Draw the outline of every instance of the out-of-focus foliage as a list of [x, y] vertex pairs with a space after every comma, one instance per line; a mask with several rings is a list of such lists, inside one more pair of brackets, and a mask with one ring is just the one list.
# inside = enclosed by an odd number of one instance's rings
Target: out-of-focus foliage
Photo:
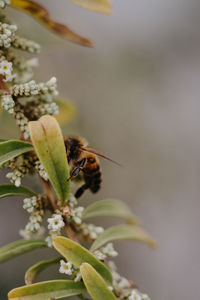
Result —
[[36, 195], [36, 193], [35, 193], [28, 188], [26, 187], [21, 186], [17, 187], [15, 185], [9, 184], [3, 184], [5, 185], [0, 185], [0, 198], [4, 198], [5, 197], [21, 195], [32, 196]]
[[4, 262], [15, 257], [40, 248], [47, 247], [47, 245], [44, 239], [30, 239], [28, 240], [22, 240], [16, 241], [5, 246], [1, 248], [0, 249], [0, 263]]
[[96, 240], [92, 245], [90, 250], [93, 251], [101, 247], [106, 243], [118, 240], [135, 240], [146, 243], [154, 248], [156, 244], [154, 240], [140, 227], [132, 225], [117, 225], [119, 226], [114, 226], [107, 229], [101, 234], [100, 234]]
[[73, 31], [68, 27], [65, 25], [55, 22], [51, 17], [48, 11], [41, 5], [33, 1], [19, 0], [11, 0], [11, 4], [16, 8], [22, 10], [31, 15], [37, 20], [50, 30], [64, 38], [65, 38], [81, 45], [90, 47], [92, 46], [92, 42], [90, 40], [79, 35]]
[[33, 146], [29, 143], [17, 140], [10, 140], [8, 141], [4, 141], [0, 143], [0, 165], [14, 158], [19, 155], [30, 151], [33, 150]]
[[111, 13], [111, 3], [107, 0], [68, 0], [75, 4], [87, 9], [102, 13], [109, 14]]
[[83, 215], [83, 219], [87, 219], [93, 217], [101, 217], [105, 216], [110, 217], [116, 217], [121, 218], [128, 222], [129, 223], [133, 224], [138, 223], [138, 221], [137, 217], [133, 216], [133, 215], [127, 205], [123, 202], [119, 200], [113, 199], [106, 199], [93, 203], [87, 207], [84, 211]]
[[33, 300], [41, 300], [58, 299], [62, 298], [81, 294], [85, 292], [85, 288], [82, 282], [76, 282], [69, 280], [54, 280], [52, 281], [46, 281], [30, 285], [17, 288], [9, 292], [8, 297], [9, 299], [16, 300], [28, 300], [26, 299]]

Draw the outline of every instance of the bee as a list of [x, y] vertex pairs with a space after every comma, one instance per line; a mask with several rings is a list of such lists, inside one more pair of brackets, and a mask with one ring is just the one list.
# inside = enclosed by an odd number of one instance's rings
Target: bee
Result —
[[78, 198], [83, 194], [85, 190], [90, 189], [91, 192], [94, 193], [98, 192], [101, 186], [102, 180], [102, 174], [98, 156], [102, 157], [115, 163], [119, 165], [118, 163], [107, 157], [101, 153], [91, 148], [88, 148], [88, 142], [84, 138], [73, 136], [65, 137], [64, 140], [68, 162], [71, 168], [71, 172], [70, 177], [66, 180], [69, 180], [77, 176], [81, 171], [83, 175], [84, 183], [75, 193], [75, 197]]

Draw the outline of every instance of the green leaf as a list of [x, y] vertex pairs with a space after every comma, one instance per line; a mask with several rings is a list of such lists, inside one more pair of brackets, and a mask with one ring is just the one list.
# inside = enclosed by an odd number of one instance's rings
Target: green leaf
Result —
[[84, 46], [91, 47], [93, 46], [92, 42], [86, 38], [81, 36], [73, 31], [67, 26], [63, 24], [54, 21], [51, 17], [48, 11], [40, 4], [34, 1], [20, 0], [10, 0], [12, 6], [25, 12], [26, 13], [30, 14], [32, 16], [43, 25], [53, 32], [73, 42], [80, 44]]
[[33, 146], [30, 143], [21, 141], [19, 140], [9, 140], [0, 143], [0, 165], [22, 154], [30, 151], [33, 150]]
[[0, 139], [0, 143], [3, 142], [4, 142], [8, 139], [0, 138]]
[[106, 243], [118, 240], [135, 240], [146, 243], [150, 246], [155, 247], [156, 244], [154, 240], [140, 227], [132, 225], [117, 225], [119, 226], [114, 226], [107, 229], [101, 234], [98, 237], [92, 245], [90, 249], [91, 251], [95, 251], [97, 249], [101, 247]]
[[64, 204], [68, 196], [70, 189], [70, 183], [66, 180], [70, 176], [65, 147], [63, 137], [58, 123], [54, 117], [46, 115], [42, 117], [37, 121], [33, 121], [29, 122], [29, 128], [32, 142], [34, 146], [36, 152], [38, 156], [48, 175], [50, 181], [62, 205]]
[[56, 258], [48, 260], [41, 261], [36, 264], [32, 266], [26, 271], [25, 278], [25, 282], [28, 286], [29, 285], [34, 283], [36, 278], [38, 274], [48, 267], [59, 262], [61, 260], [60, 256], [59, 258]]
[[110, 272], [108, 268], [101, 262], [96, 258], [86, 249], [77, 243], [67, 238], [59, 236], [60, 237], [56, 237], [53, 241], [53, 244], [56, 250], [69, 261], [78, 268], [80, 267], [82, 263], [86, 262], [92, 265], [101, 275], [105, 280], [111, 283], [112, 283], [112, 277]]
[[83, 280], [88, 292], [92, 298], [92, 299], [97, 300], [117, 300], [117, 299], [114, 295], [109, 289], [106, 283], [103, 279], [90, 264], [86, 263], [83, 263], [80, 268], [81, 273]]
[[14, 300], [41, 300], [60, 299], [66, 297], [77, 295], [81, 294], [86, 292], [84, 285], [82, 282], [76, 282], [69, 280], [54, 280], [50, 281], [46, 281], [38, 283], [33, 284], [28, 286], [24, 286], [11, 290], [8, 294], [8, 298]]
[[84, 211], [83, 214], [83, 219], [86, 219], [92, 217], [96, 217], [100, 216], [100, 217], [104, 216], [113, 217], [118, 217], [123, 219], [127, 221], [128, 223], [135, 224], [139, 221], [138, 220], [135, 216], [133, 216], [129, 208], [126, 204], [119, 200], [111, 199], [107, 199], [95, 202], [87, 207]]
[[31, 196], [31, 197], [35, 195], [37, 194], [35, 193], [29, 189], [25, 187], [22, 186], [18, 187], [14, 186], [16, 185], [8, 184], [3, 184], [5, 185], [0, 185], [0, 198], [2, 198], [10, 196], [24, 195]]
[[40, 248], [47, 247], [47, 245], [44, 239], [31, 239], [27, 240], [19, 240], [9, 244], [1, 248], [0, 249], [0, 263], [4, 262], [15, 257], [19, 256], [23, 254]]
[[75, 4], [84, 8], [101, 13], [110, 14], [111, 12], [111, 3], [107, 0], [68, 0]]

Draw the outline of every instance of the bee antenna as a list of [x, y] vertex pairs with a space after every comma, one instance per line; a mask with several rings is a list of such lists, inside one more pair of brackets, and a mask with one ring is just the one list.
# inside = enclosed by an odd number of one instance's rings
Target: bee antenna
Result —
[[85, 148], [81, 147], [82, 150], [89, 153], [92, 153], [98, 156], [108, 160], [121, 167], [123, 167], [121, 164], [110, 158], [106, 156], [100, 152], [97, 151], [91, 148]]

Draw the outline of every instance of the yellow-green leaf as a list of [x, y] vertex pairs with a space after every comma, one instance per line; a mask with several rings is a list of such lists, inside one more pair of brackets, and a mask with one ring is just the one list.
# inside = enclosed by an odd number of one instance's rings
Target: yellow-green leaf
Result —
[[112, 277], [110, 272], [109, 269], [86, 249], [79, 244], [67, 238], [59, 236], [60, 237], [56, 237], [53, 241], [53, 244], [56, 250], [69, 261], [78, 268], [80, 267], [82, 263], [86, 262], [92, 265], [101, 275], [105, 280], [111, 283], [112, 281]]
[[10, 196], [26, 195], [31, 197], [37, 194], [34, 193], [34, 192], [27, 188], [22, 186], [18, 187], [14, 186], [16, 185], [8, 184], [3, 184], [5, 185], [0, 185], [0, 198], [4, 198]]
[[58, 123], [54, 117], [46, 115], [42, 117], [37, 121], [33, 121], [29, 122], [29, 128], [32, 142], [34, 146], [36, 152], [38, 156], [48, 175], [48, 177], [62, 205], [67, 199], [70, 188], [70, 184], [67, 180], [69, 177], [69, 168], [67, 160], [63, 137]]
[[76, 107], [73, 102], [72, 102], [67, 99], [61, 99], [60, 98], [56, 100], [56, 102], [59, 107], [59, 114], [55, 116], [55, 117], [59, 123], [59, 124], [64, 125], [72, 120], [76, 115]]
[[75, 4], [84, 8], [101, 13], [110, 14], [111, 12], [111, 7], [112, 9], [111, 3], [107, 0], [68, 0]]
[[45, 247], [47, 247], [47, 245], [44, 239], [31, 239], [27, 240], [19, 240], [9, 244], [1, 248], [0, 249], [0, 263], [4, 262], [15, 257], [34, 250], [37, 249]]
[[141, 242], [147, 243], [150, 246], [155, 247], [156, 244], [154, 240], [140, 227], [133, 225], [117, 225], [119, 226], [114, 226], [107, 229], [101, 234], [98, 237], [92, 245], [90, 249], [92, 251], [94, 251], [99, 248], [103, 246], [104, 244], [118, 240], [135, 240]]
[[83, 219], [87, 219], [93, 217], [103, 217], [101, 216], [116, 217], [121, 218], [125, 220], [129, 223], [134, 224], [138, 223], [138, 219], [132, 214], [130, 208], [123, 202], [119, 200], [113, 199], [107, 199], [99, 201], [93, 203], [86, 208], [83, 213]]
[[82, 282], [76, 282], [69, 280], [54, 280], [50, 281], [46, 281], [26, 286], [24, 286], [11, 290], [8, 294], [8, 298], [14, 300], [45, 300], [60, 299], [66, 297], [77, 295], [81, 294], [86, 292], [84, 285]]
[[21, 141], [19, 140], [8, 140], [6, 141], [2, 141], [0, 144], [0, 165], [22, 154], [30, 151], [33, 150], [33, 146], [30, 143]]
[[87, 263], [83, 263], [80, 268], [80, 270], [83, 280], [88, 292], [92, 298], [92, 299], [97, 300], [117, 300], [117, 299], [112, 292], [111, 292], [106, 283], [100, 275], [100, 274], [96, 272], [96, 271], [91, 265]]
[[55, 33], [73, 42], [80, 44], [84, 46], [92, 47], [93, 45], [91, 41], [89, 39], [85, 38], [74, 32], [68, 27], [65, 25], [55, 22], [51, 17], [49, 13], [46, 9], [46, 8], [39, 4], [34, 1], [20, 0], [10, 0], [12, 6], [16, 8], [24, 11], [32, 16], [42, 24]]
[[48, 260], [41, 261], [36, 264], [32, 266], [26, 271], [25, 278], [25, 282], [28, 286], [29, 285], [34, 283], [37, 276], [40, 273], [45, 269], [50, 266], [57, 263], [61, 260], [60, 256], [59, 258], [56, 258]]

